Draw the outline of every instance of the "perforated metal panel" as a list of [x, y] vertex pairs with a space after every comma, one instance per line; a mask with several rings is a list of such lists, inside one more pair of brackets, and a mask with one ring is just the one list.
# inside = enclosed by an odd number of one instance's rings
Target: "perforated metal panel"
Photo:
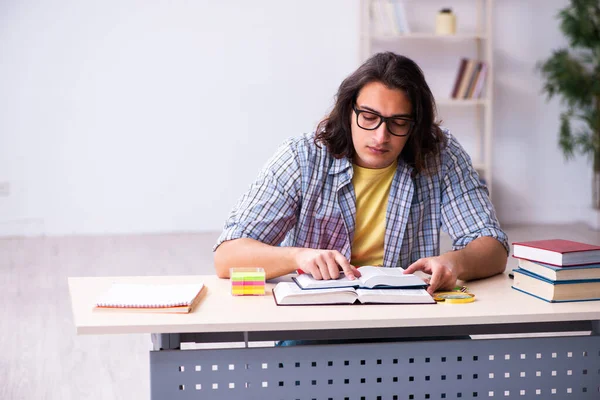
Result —
[[217, 399], [254, 399], [349, 400], [372, 399], [400, 400], [425, 399], [600, 399], [600, 335], [574, 337], [526, 338], [520, 339], [429, 341], [281, 347], [207, 350], [171, 350], [150, 352], [152, 400]]

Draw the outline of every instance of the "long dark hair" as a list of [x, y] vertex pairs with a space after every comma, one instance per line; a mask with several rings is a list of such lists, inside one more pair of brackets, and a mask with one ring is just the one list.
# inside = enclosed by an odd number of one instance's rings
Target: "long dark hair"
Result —
[[353, 73], [343, 81], [338, 90], [335, 104], [329, 115], [318, 124], [315, 137], [315, 144], [324, 144], [332, 155], [337, 158], [347, 157], [352, 158], [355, 153], [351, 133], [351, 115], [353, 111], [353, 106], [361, 89], [367, 84], [377, 80], [392, 89], [399, 89], [406, 93], [411, 103], [413, 111], [414, 124], [407, 142], [400, 155], [405, 162], [415, 168], [417, 173], [426, 170], [426, 161], [428, 157], [439, 154], [441, 149], [446, 143], [446, 138], [436, 121], [436, 107], [434, 98], [419, 66], [409, 58], [389, 52], [377, 53], [370, 58]]

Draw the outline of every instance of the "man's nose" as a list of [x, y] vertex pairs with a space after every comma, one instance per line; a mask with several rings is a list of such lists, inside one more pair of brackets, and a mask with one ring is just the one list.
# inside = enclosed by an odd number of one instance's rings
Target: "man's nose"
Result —
[[378, 143], [382, 143], [386, 142], [389, 138], [389, 133], [387, 129], [387, 122], [383, 121], [377, 129], [375, 130], [374, 135], [377, 142]]

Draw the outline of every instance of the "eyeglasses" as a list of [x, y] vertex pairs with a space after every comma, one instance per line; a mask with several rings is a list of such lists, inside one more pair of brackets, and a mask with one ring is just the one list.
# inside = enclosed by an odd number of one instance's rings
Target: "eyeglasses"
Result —
[[387, 130], [391, 135], [400, 137], [407, 136], [410, 132], [414, 124], [412, 119], [404, 117], [383, 117], [383, 116], [373, 112], [359, 109], [354, 104], [352, 109], [356, 112], [357, 124], [360, 128], [367, 130], [376, 130], [385, 121]]

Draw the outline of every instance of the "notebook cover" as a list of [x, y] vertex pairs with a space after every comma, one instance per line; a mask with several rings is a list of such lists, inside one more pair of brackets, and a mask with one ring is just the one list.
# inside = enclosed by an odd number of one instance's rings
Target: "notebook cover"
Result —
[[[600, 263], [586, 264], [582, 264], [563, 266], [558, 266], [538, 261], [526, 259], [521, 257], [515, 257], [513, 258], [525, 260], [543, 267], [556, 271], [567, 270], [590, 269], [600, 269]], [[527, 268], [522, 268], [525, 269]]]
[[512, 246], [518, 245], [528, 247], [539, 248], [539, 249], [551, 251], [563, 254], [568, 253], [600, 250], [600, 246], [561, 239], [550, 239], [548, 240], [543, 240], [519, 242], [514, 242]]
[[526, 270], [519, 268], [515, 268], [517, 269], [513, 269], [513, 273], [517, 272], [522, 274], [542, 281], [554, 285], [570, 284], [591, 283], [595, 283], [600, 282], [600, 279], [587, 279], [569, 280], [553, 281], [546, 278], [538, 275]]
[[548, 300], [526, 291], [519, 288], [517, 288], [513, 286], [511, 286], [511, 288], [520, 292], [531, 296], [544, 301], [548, 303], [562, 303], [577, 302], [598, 301], [600, 300], [600, 298], [585, 299], [579, 300]]

